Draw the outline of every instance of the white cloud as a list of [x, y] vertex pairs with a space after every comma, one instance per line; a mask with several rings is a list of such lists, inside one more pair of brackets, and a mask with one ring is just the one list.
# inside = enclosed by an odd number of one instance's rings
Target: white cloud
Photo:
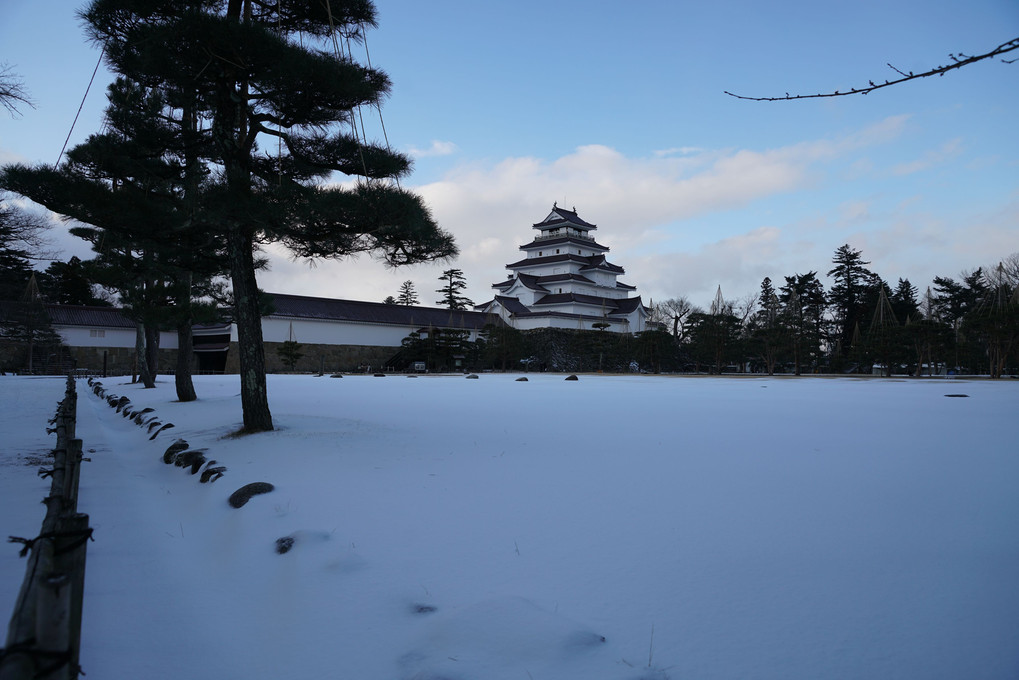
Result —
[[[700, 150], [687, 147], [683, 156], [660, 153], [632, 159], [609, 146], [595, 144], [583, 146], [559, 158], [511, 157], [496, 163], [463, 164], [448, 173], [442, 180], [413, 188], [422, 195], [439, 223], [456, 237], [462, 253], [454, 265], [466, 271], [469, 296], [478, 303], [491, 298], [490, 284], [505, 279], [505, 265], [520, 258], [519, 245], [531, 239], [531, 225], [545, 217], [553, 202], [578, 209], [582, 217], [599, 225], [598, 240], [612, 249], [612, 259], [629, 271], [624, 280], [636, 286], [645, 299], [686, 295], [697, 301], [721, 284], [726, 295], [739, 296], [755, 289], [765, 274], [774, 277], [825, 265], [831, 256], [826, 241], [819, 256], [801, 234], [786, 234], [779, 218], [766, 225], [743, 211], [757, 201], [804, 191], [822, 181], [827, 165], [866, 147], [887, 143], [901, 133], [909, 117], [896, 116], [841, 137], [811, 141], [775, 149]], [[424, 304], [433, 304], [438, 275], [447, 264], [420, 265], [409, 270], [387, 270], [379, 263], [363, 258], [336, 263], [325, 262], [313, 271], [298, 263], [278, 262], [271, 273], [261, 276], [265, 288], [297, 293], [378, 300], [396, 292], [401, 280], [413, 279]], [[726, 219], [725, 233], [705, 233], [705, 225]], [[850, 216], [867, 207], [863, 204], [846, 207]]]
[[430, 146], [423, 149], [418, 147], [412, 146], [408, 148], [407, 153], [415, 158], [420, 158], [452, 155], [457, 152], [458, 148], [456, 144], [447, 141], [433, 140]]
[[896, 165], [891, 171], [894, 175], [902, 176], [924, 171], [934, 167], [940, 166], [958, 157], [962, 150], [962, 139], [954, 139], [947, 142], [938, 149], [928, 151], [922, 157], [909, 162]]
[[656, 150], [653, 153], [654, 156], [659, 157], [673, 156], [677, 155], [684, 156], [701, 152], [703, 150], [698, 147], [691, 147], [686, 146], [682, 147], [674, 147], [666, 149]]

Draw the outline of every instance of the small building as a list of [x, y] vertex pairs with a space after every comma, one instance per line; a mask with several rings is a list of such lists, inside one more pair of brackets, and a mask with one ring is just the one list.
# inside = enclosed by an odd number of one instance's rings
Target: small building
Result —
[[636, 333], [646, 330], [649, 311], [638, 296], [631, 296], [636, 287], [617, 280], [626, 270], [606, 259], [609, 248], [598, 243], [592, 234], [598, 227], [580, 218], [575, 209], [567, 210], [554, 204], [551, 212], [540, 222], [531, 226], [538, 232], [532, 241], [520, 246], [524, 258], [505, 266], [510, 272], [507, 279], [492, 286], [496, 291], [495, 299], [475, 307], [478, 311], [500, 317], [506, 324], [520, 330], [550, 327], [587, 330], [604, 329], [622, 333]]

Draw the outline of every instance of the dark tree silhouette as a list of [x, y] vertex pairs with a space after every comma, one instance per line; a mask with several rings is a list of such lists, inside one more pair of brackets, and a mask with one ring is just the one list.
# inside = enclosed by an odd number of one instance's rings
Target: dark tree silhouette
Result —
[[12, 70], [8, 64], [2, 63], [0, 67], [0, 105], [13, 117], [20, 113], [18, 105], [25, 105], [35, 108], [20, 78]]
[[443, 298], [435, 303], [445, 306], [451, 310], [465, 310], [471, 307], [474, 303], [461, 293], [467, 286], [462, 270], [454, 268], [454, 269], [445, 270], [439, 278], [439, 280], [444, 282], [444, 286], [436, 291], [442, 293]]
[[[385, 180], [407, 174], [411, 161], [383, 145], [368, 142], [358, 125], [360, 106], [376, 107], [388, 92], [391, 83], [383, 71], [359, 64], [344, 48], [363, 39], [366, 27], [375, 27], [375, 6], [368, 0], [336, 0], [308, 3], [271, 3], [254, 0], [93, 0], [82, 14], [92, 38], [104, 44], [112, 69], [150, 86], [193, 95], [197, 116], [205, 123], [213, 142], [208, 161], [221, 169], [218, 183], [205, 194], [229, 257], [237, 329], [244, 431], [273, 430], [268, 401], [255, 252], [262, 243], [279, 242], [300, 258], [340, 258], [365, 251], [378, 255], [391, 265], [411, 264], [456, 255], [453, 238], [438, 227], [421, 198]], [[360, 178], [353, 186], [325, 185], [334, 172]]]

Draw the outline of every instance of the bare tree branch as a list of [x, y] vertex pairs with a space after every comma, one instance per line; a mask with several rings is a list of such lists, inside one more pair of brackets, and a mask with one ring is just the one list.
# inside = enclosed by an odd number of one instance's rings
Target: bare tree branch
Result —
[[0, 67], [0, 105], [13, 117], [19, 115], [18, 105], [23, 104], [35, 108], [20, 79], [8, 64], [2, 63]]
[[[992, 51], [980, 55], [970, 56], [961, 53], [948, 55], [953, 63], [931, 69], [925, 72], [917, 73], [903, 71], [890, 64], [886, 64], [902, 77], [876, 84], [871, 79], [868, 86], [859, 88], [852, 88], [848, 91], [827, 93], [791, 95], [787, 92], [784, 96], [762, 97], [753, 97], [740, 95], [727, 91], [723, 92], [728, 95], [740, 99], [755, 101], [778, 101], [845, 96], [857, 94], [867, 94], [873, 91], [908, 81], [937, 75], [941, 76], [948, 72], [980, 61], [998, 56], [1019, 49], [1019, 37], [1000, 45]], [[1003, 63], [1011, 64], [1019, 59], [1006, 60], [1002, 59]]]

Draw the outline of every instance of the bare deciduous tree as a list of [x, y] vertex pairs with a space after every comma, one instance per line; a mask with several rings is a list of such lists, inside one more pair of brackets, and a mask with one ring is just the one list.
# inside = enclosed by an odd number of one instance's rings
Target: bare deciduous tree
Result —
[[[912, 80], [934, 76], [942, 76], [946, 73], [980, 61], [996, 57], [1019, 49], [1019, 37], [1002, 44], [990, 51], [979, 55], [972, 56], [961, 53], [948, 55], [952, 62], [945, 65], [941, 65], [920, 73], [908, 72], [902, 70], [889, 63], [887, 65], [899, 76], [890, 80], [876, 83], [872, 80], [868, 80], [868, 85], [863, 87], [853, 87], [846, 91], [837, 90], [833, 92], [810, 94], [798, 94], [792, 95], [787, 92], [784, 96], [772, 96], [758, 97], [739, 95], [725, 90], [725, 94], [740, 99], [756, 101], [782, 101], [802, 99], [835, 97], [859, 94], [865, 95], [873, 91]], [[1009, 60], [1002, 59], [1003, 63], [1013, 64], [1017, 59]]]
[[684, 334], [685, 329], [683, 324], [686, 318], [694, 311], [694, 307], [687, 298], [681, 296], [677, 298], [671, 298], [660, 304], [661, 310], [669, 316], [672, 323], [672, 334], [681, 339]]
[[12, 68], [7, 63], [0, 63], [0, 104], [13, 117], [20, 114], [18, 105], [25, 105], [35, 108], [27, 93], [19, 76], [13, 72]]

